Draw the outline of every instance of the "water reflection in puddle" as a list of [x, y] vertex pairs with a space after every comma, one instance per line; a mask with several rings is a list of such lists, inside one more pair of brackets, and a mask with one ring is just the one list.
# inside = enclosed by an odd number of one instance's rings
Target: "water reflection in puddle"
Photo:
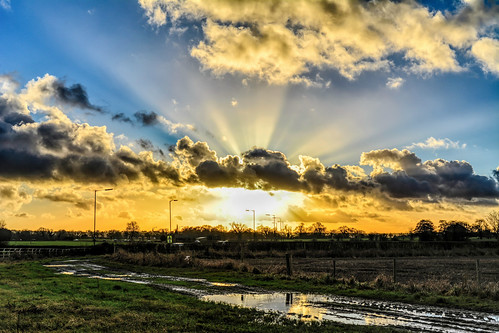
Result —
[[[342, 323], [362, 325], [392, 326], [417, 331], [446, 332], [499, 332], [499, 316], [485, 313], [414, 305], [394, 302], [376, 301], [349, 297], [316, 295], [295, 293], [257, 293], [255, 289], [237, 284], [232, 283], [212, 282], [205, 279], [149, 274], [119, 270], [94, 264], [86, 260], [70, 260], [44, 265], [55, 270], [61, 274], [107, 280], [121, 281], [130, 283], [152, 285], [156, 287], [194, 296], [206, 301], [222, 302], [238, 306], [268, 311], [276, 311], [290, 318], [306, 321], [321, 320], [328, 320]], [[204, 287], [199, 289], [160, 282], [160, 281], [185, 282]], [[209, 294], [219, 293], [221, 289], [232, 290], [230, 294]], [[245, 293], [233, 293], [237, 290]]]
[[499, 332], [499, 316], [475, 312], [429, 307], [417, 306], [394, 302], [372, 301], [354, 298], [335, 296], [327, 296], [293, 293], [271, 293], [269, 294], [242, 294], [208, 295], [201, 298], [206, 301], [220, 302], [248, 308], [254, 308], [267, 311], [275, 311], [285, 314], [287, 317], [306, 321], [319, 320], [328, 320], [347, 324], [366, 325], [391, 326], [421, 331], [445, 332]]

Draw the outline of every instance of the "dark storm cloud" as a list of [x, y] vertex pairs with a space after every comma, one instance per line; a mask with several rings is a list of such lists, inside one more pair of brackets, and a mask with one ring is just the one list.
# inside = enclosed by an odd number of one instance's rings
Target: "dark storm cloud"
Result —
[[123, 113], [116, 113], [118, 114], [114, 114], [111, 119], [114, 121], [119, 121], [123, 122], [132, 123], [132, 122], [131, 118], [130, 118]]
[[80, 84], [73, 84], [72, 86], [68, 87], [65, 86], [65, 82], [60, 80], [55, 80], [52, 85], [55, 97], [60, 101], [66, 104], [78, 107], [83, 109], [87, 109], [95, 111], [102, 113], [104, 112], [102, 108], [94, 105], [90, 103], [87, 93], [84, 87]]
[[[187, 135], [168, 149], [173, 162], [154, 159], [154, 154], [159, 152], [148, 139], [137, 140], [142, 151], [137, 153], [127, 146], [116, 149], [113, 142], [113, 137], [106, 128], [74, 123], [58, 112], [47, 112], [43, 122], [34, 122], [23, 99], [26, 94], [0, 96], [0, 177], [7, 179], [37, 181], [66, 181], [86, 183], [111, 183], [141, 181], [145, 180], [167, 186], [205, 185], [209, 187], [237, 187], [249, 189], [284, 190], [318, 194], [338, 193], [369, 194], [399, 202], [408, 202], [403, 198], [415, 198], [434, 202], [443, 199], [466, 200], [476, 202], [480, 200], [494, 200], [499, 198], [498, 182], [492, 178], [476, 175], [468, 162], [438, 159], [424, 162], [410, 150], [385, 149], [362, 153], [360, 164], [373, 167], [373, 171], [368, 178], [358, 167], [335, 165], [326, 167], [317, 159], [305, 156], [300, 157], [301, 165], [291, 165], [284, 153], [261, 148], [253, 148], [238, 156], [229, 155], [221, 158], [204, 142], [193, 142]], [[69, 104], [89, 102], [82, 87], [70, 87], [61, 93]], [[134, 115], [142, 125], [151, 125], [159, 121], [157, 113], [140, 111]], [[44, 84], [43, 89], [50, 85], [44, 83], [48, 77], [30, 84], [28, 90]], [[499, 179], [499, 170], [494, 170], [494, 176]], [[56, 201], [57, 197], [46, 197]]]
[[139, 111], [134, 114], [135, 119], [136, 117], [137, 122], [143, 126], [149, 126], [156, 125], [158, 122], [158, 114], [153, 111], [149, 112], [145, 111]]
[[[369, 152], [362, 155], [361, 163], [373, 166], [377, 170], [369, 178], [353, 178], [345, 167], [338, 165], [326, 167], [317, 160], [305, 158], [299, 168], [291, 165], [283, 153], [259, 148], [252, 149], [242, 154], [242, 158], [235, 156], [228, 156], [224, 158], [218, 158], [205, 142], [194, 142], [185, 136], [171, 150], [177, 158], [190, 167], [189, 182], [200, 182], [211, 187], [240, 187], [251, 189], [299, 191], [314, 193], [325, 193], [331, 190], [342, 191], [351, 191], [357, 193], [373, 193], [377, 191], [392, 198], [418, 198], [426, 200], [438, 200], [442, 198], [470, 200], [474, 198], [499, 198], [498, 184], [494, 179], [474, 174], [472, 166], [464, 161], [447, 161], [440, 159], [424, 162], [412, 152], [406, 150], [388, 149]], [[392, 168], [393, 172], [379, 171], [382, 167]]]
[[140, 146], [142, 149], [149, 150], [153, 150], [154, 148], [154, 146], [150, 140], [144, 139], [138, 139], [137, 142]]
[[85, 200], [80, 196], [72, 192], [56, 191], [50, 192], [43, 190], [37, 190], [34, 195], [40, 199], [44, 199], [56, 202], [65, 202], [70, 203], [77, 207], [81, 209], [88, 210], [92, 207], [92, 200]]
[[[178, 171], [166, 162], [153, 160], [152, 155], [144, 154], [139, 155], [125, 147], [115, 151], [111, 134], [107, 133], [103, 127], [93, 127], [87, 124], [78, 124], [70, 122], [67, 118], [48, 115], [46, 121], [35, 123], [22, 107], [22, 97], [10, 98], [0, 95], [0, 177], [7, 179], [39, 181], [49, 180], [58, 181], [68, 180], [85, 183], [91, 182], [104, 183], [115, 183], [121, 181], [133, 181], [144, 177], [153, 182], [171, 183], [179, 185], [181, 181]], [[68, 101], [76, 102], [78, 96], [80, 102], [84, 103], [86, 99], [81, 99], [80, 89], [64, 90], [59, 86], [62, 96]], [[144, 147], [150, 145], [145, 139], [142, 143]], [[47, 90], [45, 85], [42, 90]]]
[[372, 177], [373, 181], [380, 186], [381, 190], [396, 198], [422, 198], [426, 196], [438, 198], [460, 198], [470, 200], [474, 198], [499, 198], [499, 192], [498, 183], [492, 178], [474, 174], [472, 166], [467, 161], [448, 161], [441, 159], [423, 162], [413, 153], [407, 150], [400, 151], [395, 149], [389, 150], [385, 149], [362, 154], [361, 163], [373, 166], [375, 168], [389, 167], [396, 170], [390, 173], [385, 171], [375, 173]]
[[9, 149], [4, 149], [0, 147], [0, 177], [19, 179], [39, 180], [44, 180], [52, 178], [54, 170], [57, 164], [57, 158], [50, 156], [43, 156], [24, 151]]
[[208, 186], [215, 187], [225, 186], [234, 187], [243, 187], [248, 189], [281, 190], [312, 192], [320, 192], [328, 188], [344, 190], [359, 190], [367, 185], [360, 182], [354, 183], [348, 179], [346, 170], [338, 165], [318, 170], [307, 169], [303, 172], [296, 171], [291, 165], [283, 153], [259, 148], [252, 149], [242, 154], [242, 159], [237, 156], [228, 156], [218, 160], [214, 151], [210, 150], [207, 144], [203, 142], [193, 142], [187, 137], [183, 137], [172, 150], [177, 157], [192, 167], [192, 180], [201, 182]]
[[14, 100], [8, 100], [0, 98], [0, 122], [2, 121], [10, 125], [19, 125], [23, 124], [32, 123], [33, 121], [32, 117], [22, 112], [22, 106]]

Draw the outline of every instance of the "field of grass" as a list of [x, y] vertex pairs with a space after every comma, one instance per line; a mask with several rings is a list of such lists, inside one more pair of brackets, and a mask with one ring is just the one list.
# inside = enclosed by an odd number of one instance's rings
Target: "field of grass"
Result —
[[[91, 240], [64, 241], [56, 240], [58, 241], [9, 241], [8, 244], [10, 246], [19, 246], [38, 247], [36, 246], [53, 247], [61, 246], [68, 247], [80, 247], [93, 246], [93, 241]], [[102, 244], [102, 241], [96, 241], [96, 245]]]
[[0, 262], [0, 332], [45, 332], [49, 331], [64, 332], [326, 332], [394, 332], [390, 328], [351, 326], [332, 323], [305, 323], [284, 319], [274, 314], [268, 314], [250, 309], [236, 308], [226, 305], [203, 302], [195, 298], [157, 289], [149, 286], [113, 281], [91, 279], [57, 274], [52, 270], [43, 266], [43, 261]]
[[205, 278], [215, 282], [229, 282], [272, 290], [295, 291], [307, 293], [330, 294], [396, 301], [418, 304], [442, 306], [499, 313], [499, 283], [493, 282], [478, 284], [472, 281], [456, 282], [445, 280], [430, 280], [417, 282], [412, 280], [406, 283], [393, 283], [391, 277], [383, 274], [370, 281], [360, 281], [354, 277], [342, 278], [333, 278], [330, 273], [302, 272], [295, 274], [291, 277], [285, 276], [285, 267], [272, 268], [261, 270], [245, 262], [231, 259], [199, 259], [193, 258], [190, 264], [185, 263], [183, 254], [172, 255], [132, 253], [119, 250], [116, 254], [98, 259], [104, 264], [138, 272], [199, 278]]

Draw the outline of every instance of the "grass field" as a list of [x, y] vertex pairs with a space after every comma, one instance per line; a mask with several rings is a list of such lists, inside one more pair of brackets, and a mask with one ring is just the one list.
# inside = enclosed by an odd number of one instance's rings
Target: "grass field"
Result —
[[[316, 272], [322, 266], [313, 258], [303, 259], [305, 263], [308, 259], [309, 270], [296, 272], [291, 278], [285, 275], [286, 270], [282, 260], [273, 265], [275, 258], [269, 258], [267, 268], [260, 266], [252, 266], [249, 261], [244, 261], [228, 259], [198, 259], [192, 257], [192, 265], [186, 265], [183, 259], [185, 254], [172, 255], [132, 253], [119, 250], [115, 255], [100, 258], [105, 265], [114, 265], [121, 268], [157, 274], [203, 278], [215, 281], [237, 283], [253, 287], [259, 287], [272, 290], [297, 291], [308, 293], [333, 294], [403, 302], [428, 305], [433, 305], [485, 311], [499, 313], [499, 283], [495, 282], [478, 283], [469, 280], [455, 282], [443, 279], [437, 280], [428, 279], [419, 281], [415, 272], [414, 278], [406, 282], [393, 283], [391, 276], [382, 274], [369, 281], [358, 280], [351, 275], [344, 278], [333, 278], [330, 272]], [[452, 273], [452, 261], [445, 266], [439, 266], [439, 262], [435, 261], [434, 269], [446, 270]], [[366, 259], [367, 263], [364, 262], [355, 269], [368, 268], [378, 260]], [[420, 263], [432, 263], [431, 258], [418, 259]], [[491, 259], [492, 266], [495, 270], [498, 259]], [[459, 270], [458, 264], [455, 269]]]
[[[10, 246], [21, 246], [38, 247], [36, 246], [53, 247], [61, 246], [68, 247], [80, 247], [93, 246], [93, 240], [78, 240], [76, 241], [9, 241], [8, 244]], [[102, 241], [96, 241], [96, 245], [102, 244]]]
[[267, 314], [249, 309], [235, 308], [225, 305], [203, 302], [195, 298], [153, 288], [149, 286], [60, 275], [42, 265], [44, 261], [0, 263], [0, 332], [45, 332], [49, 331], [64, 332], [326, 332], [394, 332], [389, 328], [350, 326], [332, 323], [305, 323], [284, 319], [274, 314]]

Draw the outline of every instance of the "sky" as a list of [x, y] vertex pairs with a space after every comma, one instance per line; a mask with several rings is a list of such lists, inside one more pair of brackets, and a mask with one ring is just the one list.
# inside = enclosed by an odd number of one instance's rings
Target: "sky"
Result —
[[47, 1], [0, 0], [0, 217], [10, 229], [92, 230], [95, 192], [97, 196], [97, 230], [124, 229], [129, 221], [136, 220], [142, 230], [169, 229], [171, 201], [172, 228], [189, 226], [243, 224], [253, 228], [253, 209], [257, 226], [273, 227], [273, 217], [292, 228], [321, 221], [330, 231], [344, 225], [369, 232], [408, 232], [421, 219], [474, 221], [499, 208], [499, 4], [495, 1], [464, 0], [444, 1], [290, 0], [229, 0]]

